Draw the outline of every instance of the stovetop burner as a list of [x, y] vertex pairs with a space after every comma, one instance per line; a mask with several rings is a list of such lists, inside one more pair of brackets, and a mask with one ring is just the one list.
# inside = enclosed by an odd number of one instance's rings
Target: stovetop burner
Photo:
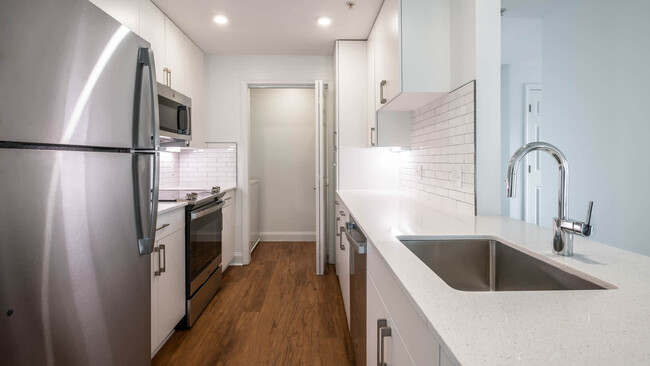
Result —
[[159, 189], [159, 201], [168, 202], [189, 201], [187, 202], [194, 203], [204, 200], [204, 199], [217, 198], [220, 196], [220, 187], [216, 186], [211, 188], [210, 190], [204, 189]]

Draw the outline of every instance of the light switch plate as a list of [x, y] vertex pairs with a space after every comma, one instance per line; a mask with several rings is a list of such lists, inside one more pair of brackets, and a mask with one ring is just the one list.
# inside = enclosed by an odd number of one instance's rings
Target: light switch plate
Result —
[[462, 186], [462, 167], [461, 165], [457, 165], [453, 167], [452, 172], [452, 180], [455, 187], [457, 187], [461, 188]]

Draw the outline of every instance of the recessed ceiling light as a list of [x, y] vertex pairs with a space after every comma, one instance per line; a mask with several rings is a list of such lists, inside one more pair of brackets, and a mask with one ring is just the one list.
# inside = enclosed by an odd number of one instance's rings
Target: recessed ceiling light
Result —
[[321, 26], [325, 27], [330, 25], [332, 21], [331, 18], [323, 16], [317, 19], [318, 24]]
[[215, 15], [213, 19], [215, 23], [220, 24], [218, 25], [223, 25], [227, 23], [228, 23], [228, 19], [226, 16], [222, 15]]

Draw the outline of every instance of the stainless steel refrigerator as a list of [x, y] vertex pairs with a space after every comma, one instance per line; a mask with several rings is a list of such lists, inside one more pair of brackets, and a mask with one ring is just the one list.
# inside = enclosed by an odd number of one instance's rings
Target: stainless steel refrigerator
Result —
[[148, 43], [124, 27], [86, 0], [3, 0], [0, 15], [0, 363], [7, 365], [141, 365], [150, 363], [150, 254], [154, 241], [157, 206], [158, 169], [158, 142], [157, 95], [153, 54]]

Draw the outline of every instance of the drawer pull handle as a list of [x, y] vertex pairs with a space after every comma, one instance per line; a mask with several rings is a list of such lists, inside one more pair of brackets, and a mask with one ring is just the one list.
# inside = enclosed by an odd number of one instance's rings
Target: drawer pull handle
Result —
[[164, 224], [161, 226], [157, 228], [156, 227], [156, 231], [162, 230], [163, 229], [171, 225], [167, 223], [165, 224]]
[[387, 319], [378, 319], [377, 322], [377, 366], [385, 366], [384, 351], [384, 340], [386, 336], [391, 336], [391, 328], [387, 326]]
[[158, 271], [154, 271], [154, 276], [160, 276], [161, 274], [161, 264], [160, 249], [159, 247], [155, 247], [154, 250], [155, 253], [158, 253], [158, 266], [159, 270]]
[[[340, 217], [336, 217], [336, 224], [338, 227], [338, 222], [339, 224], [341, 218]], [[340, 237], [341, 235], [341, 231], [337, 231], [335, 232], [336, 236]]]
[[[164, 244], [162, 244], [158, 247], [160, 247], [160, 252], [163, 258], [163, 264], [164, 265], [160, 266], [160, 272], [163, 273], [165, 272], [166, 268], [166, 249]], [[159, 255], [159, 259], [160, 261], [160, 257]]]
[[386, 366], [385, 358], [384, 339], [392, 336], [390, 327], [388, 325], [388, 321], [385, 319], [377, 319], [377, 366]]

